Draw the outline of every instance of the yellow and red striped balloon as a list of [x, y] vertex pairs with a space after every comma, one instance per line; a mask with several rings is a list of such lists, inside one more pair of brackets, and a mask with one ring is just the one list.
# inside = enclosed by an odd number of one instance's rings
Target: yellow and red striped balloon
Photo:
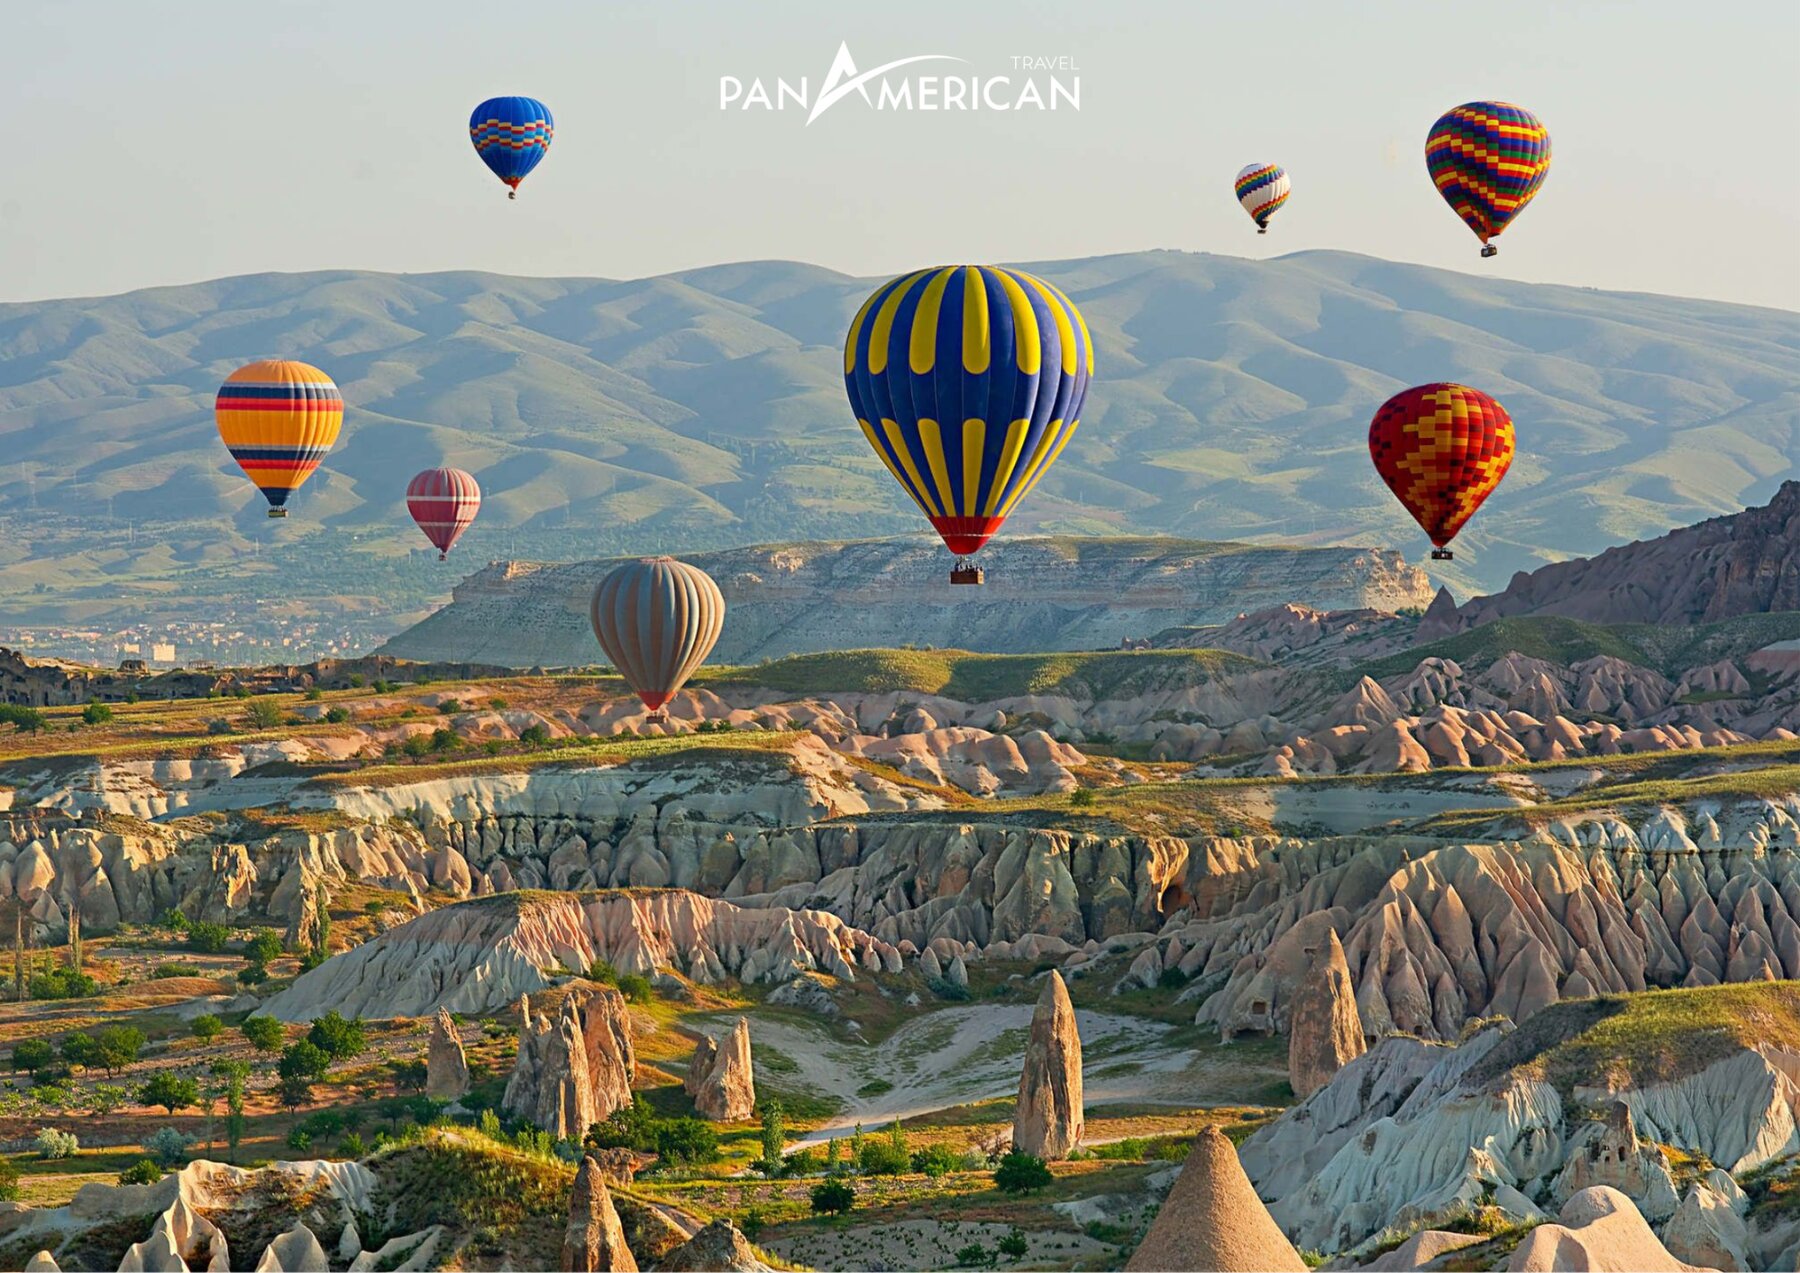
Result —
[[1376, 471], [1437, 547], [1433, 558], [1449, 560], [1448, 544], [1505, 476], [1515, 452], [1514, 426], [1508, 413], [1496, 400], [1477, 390], [1453, 383], [1433, 383], [1404, 390], [1383, 404], [1370, 424], [1369, 445]]
[[309, 478], [338, 437], [343, 417], [343, 399], [336, 385], [323, 371], [299, 361], [261, 360], [243, 366], [229, 376], [216, 395], [215, 412], [219, 433], [230, 454], [269, 502], [269, 517], [284, 517], [286, 500]]

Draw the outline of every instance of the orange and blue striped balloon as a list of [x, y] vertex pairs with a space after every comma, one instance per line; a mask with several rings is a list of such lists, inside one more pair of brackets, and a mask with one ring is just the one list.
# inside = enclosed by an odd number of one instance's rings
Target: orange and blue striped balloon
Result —
[[1429, 173], [1442, 198], [1482, 241], [1482, 257], [1495, 256], [1498, 247], [1489, 241], [1500, 234], [1542, 187], [1551, 165], [1551, 143], [1547, 130], [1532, 112], [1508, 103], [1483, 101], [1464, 104], [1445, 113], [1434, 124], [1427, 138], [1426, 155]]
[[926, 269], [894, 279], [873, 292], [853, 320], [846, 339], [844, 364], [847, 393], [858, 422], [880, 459], [956, 555], [970, 555], [984, 545], [1053, 463], [1078, 426], [1094, 363], [1090, 336], [1081, 314], [1060, 290], [1033, 275], [998, 267], [964, 265]]
[[214, 411], [221, 438], [234, 459], [270, 503], [269, 517], [284, 517], [286, 500], [309, 478], [337, 438], [343, 419], [343, 399], [335, 383], [319, 369], [297, 361], [261, 360], [234, 371], [218, 391]]

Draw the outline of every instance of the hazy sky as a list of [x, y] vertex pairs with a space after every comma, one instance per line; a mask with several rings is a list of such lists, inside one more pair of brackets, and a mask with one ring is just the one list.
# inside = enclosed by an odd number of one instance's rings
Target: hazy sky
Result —
[[[869, 275], [951, 260], [1027, 261], [1163, 247], [1252, 256], [1329, 247], [1510, 277], [1800, 307], [1800, 4], [1796, 0], [1345, 3], [911, 0], [904, 5], [827, 2], [496, 3], [492, 0], [62, 0], [7, 4], [0, 25], [0, 116], [9, 122], [0, 197], [0, 300], [103, 293], [259, 271], [349, 267], [399, 271], [478, 269], [525, 274], [635, 276], [746, 258], [793, 258]], [[878, 113], [852, 96], [806, 127], [806, 112], [720, 112], [718, 77], [808, 79], [815, 96], [843, 40], [861, 69], [917, 54], [954, 54], [954, 74], [1012, 75], [1011, 55], [1071, 56], [1079, 68], [1081, 111]], [[1435, 195], [1421, 157], [1426, 129], [1444, 108], [1489, 96], [1532, 108], [1552, 132], [1556, 162], [1545, 188], [1484, 264], [1475, 239]], [[548, 101], [558, 124], [552, 152], [511, 205], [468, 145], [466, 116], [479, 99], [522, 92]], [[1230, 195], [1237, 168], [1267, 159], [1289, 168], [1295, 194], [1262, 240]]]

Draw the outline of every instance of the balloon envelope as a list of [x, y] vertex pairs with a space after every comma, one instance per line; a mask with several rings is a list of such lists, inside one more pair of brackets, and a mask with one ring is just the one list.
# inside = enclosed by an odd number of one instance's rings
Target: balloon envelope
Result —
[[594, 633], [613, 665], [651, 711], [659, 711], [707, 657], [720, 634], [726, 606], [717, 585], [705, 572], [667, 556], [628, 562], [608, 574], [597, 587], [589, 610]]
[[1266, 229], [1269, 219], [1287, 200], [1291, 192], [1291, 183], [1284, 169], [1275, 164], [1250, 164], [1238, 173], [1234, 183], [1234, 191], [1240, 204], [1261, 229]]
[[263, 360], [244, 365], [228, 377], [216, 396], [215, 413], [219, 433], [230, 454], [268, 500], [272, 509], [279, 510], [312, 473], [340, 434], [344, 400], [331, 378], [315, 367], [297, 361]]
[[1371, 455], [1378, 473], [1439, 549], [1444, 548], [1502, 480], [1513, 458], [1515, 446], [1513, 422], [1504, 408], [1487, 394], [1458, 384], [1436, 383], [1406, 389], [1384, 403], [1373, 418], [1368, 436]]
[[440, 560], [444, 559], [448, 551], [476, 517], [481, 503], [480, 489], [475, 477], [460, 469], [441, 467], [422, 471], [411, 479], [407, 489], [407, 503], [410, 514], [432, 544], [440, 550]]
[[1077, 428], [1094, 362], [1087, 326], [1075, 306], [1054, 286], [1023, 272], [989, 266], [949, 266], [918, 271], [892, 280], [871, 294], [851, 324], [845, 343], [845, 384], [851, 406], [868, 441], [889, 471], [957, 555], [972, 554], [985, 543], [1044, 474]]
[[520, 96], [507, 96], [485, 100], [472, 112], [469, 123], [471, 140], [480, 158], [495, 175], [514, 191], [545, 156], [554, 134], [554, 121], [548, 108], [536, 99]]
[[1506, 102], [1473, 102], [1453, 108], [1438, 119], [1429, 133], [1426, 148], [1427, 168], [1442, 197], [1484, 244], [1501, 233], [1543, 186], [1551, 164], [1551, 143], [1547, 130], [1531, 112]]

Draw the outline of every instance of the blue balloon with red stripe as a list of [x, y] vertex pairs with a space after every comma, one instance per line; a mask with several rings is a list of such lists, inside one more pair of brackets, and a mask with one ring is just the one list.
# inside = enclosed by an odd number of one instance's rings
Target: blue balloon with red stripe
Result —
[[550, 111], [542, 102], [526, 96], [504, 96], [483, 101], [471, 114], [469, 128], [472, 143], [483, 162], [509, 189], [509, 198], [514, 198], [520, 183], [544, 159], [554, 134], [554, 122]]

